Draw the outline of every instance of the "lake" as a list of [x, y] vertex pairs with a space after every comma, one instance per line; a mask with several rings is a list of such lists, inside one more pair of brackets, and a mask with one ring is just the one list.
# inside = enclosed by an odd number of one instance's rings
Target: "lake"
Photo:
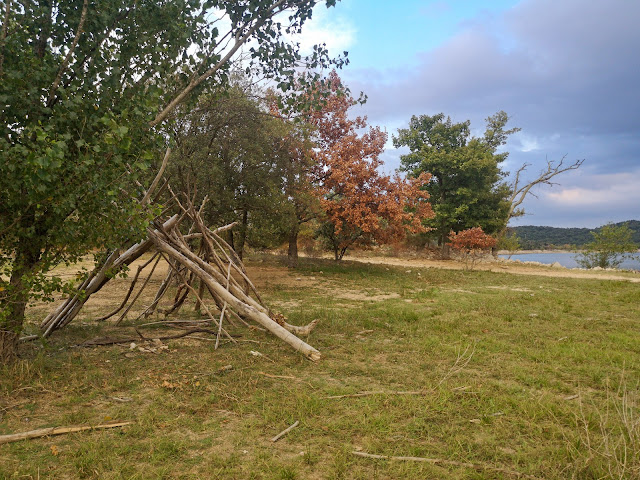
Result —
[[[519, 260], [523, 262], [529, 261], [533, 261], [545, 264], [552, 264], [556, 262], [567, 268], [574, 268], [579, 267], [575, 259], [577, 254], [568, 252], [551, 252], [547, 253], [535, 253], [515, 254], [511, 256], [511, 260]], [[626, 259], [620, 266], [621, 269], [640, 270], [640, 261], [636, 260], [630, 260]], [[508, 255], [499, 255], [500, 258], [508, 259]]]

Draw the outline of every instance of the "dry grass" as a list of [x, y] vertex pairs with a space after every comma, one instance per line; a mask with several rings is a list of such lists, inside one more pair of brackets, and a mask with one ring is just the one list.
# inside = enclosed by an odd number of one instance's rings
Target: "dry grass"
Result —
[[[514, 472], [546, 479], [583, 478], [634, 478], [638, 471], [638, 384], [640, 377], [638, 322], [639, 286], [629, 282], [592, 279], [562, 279], [481, 271], [474, 272], [355, 264], [308, 260], [292, 273], [270, 258], [255, 258], [249, 265], [267, 302], [284, 312], [293, 324], [322, 319], [308, 342], [323, 352], [323, 361], [313, 365], [265, 332], [241, 330], [238, 345], [225, 344], [215, 352], [209, 339], [184, 339], [167, 342], [168, 348], [145, 352], [125, 346], [74, 348], [75, 344], [98, 335], [129, 335], [132, 330], [99, 324], [91, 320], [118, 302], [127, 285], [119, 280], [69, 328], [44, 343], [25, 346], [22, 361], [0, 373], [0, 434], [58, 425], [133, 420], [135, 425], [120, 430], [87, 432], [0, 446], [0, 478], [199, 478], [312, 479], [517, 478]], [[354, 457], [353, 450], [388, 456], [436, 458], [446, 462], [432, 463]], [[275, 444], [269, 439], [297, 420], [301, 424]], [[34, 323], [47, 309], [37, 306], [29, 312]], [[329, 398], [376, 390], [375, 395]], [[164, 331], [152, 325], [145, 329], [152, 336]], [[422, 394], [398, 395], [408, 391]]]

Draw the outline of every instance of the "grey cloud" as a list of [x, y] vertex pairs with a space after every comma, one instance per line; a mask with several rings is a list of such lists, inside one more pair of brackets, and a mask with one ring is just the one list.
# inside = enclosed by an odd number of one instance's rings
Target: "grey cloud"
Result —
[[[466, 24], [459, 34], [436, 49], [418, 55], [414, 64], [401, 71], [359, 72], [355, 70], [345, 72], [345, 77], [353, 90], [363, 90], [369, 97], [365, 110], [372, 124], [387, 125], [406, 125], [411, 115], [443, 112], [458, 121], [471, 119], [473, 128], [481, 129], [487, 116], [498, 110], [506, 110], [512, 117], [512, 124], [523, 128], [524, 134], [537, 141], [539, 149], [527, 152], [521, 151], [523, 142], [516, 139], [507, 146], [511, 152], [510, 163], [515, 166], [527, 160], [541, 166], [546, 158], [556, 159], [567, 153], [569, 159], [586, 158], [585, 166], [595, 175], [610, 172], [637, 172], [640, 162], [640, 63], [638, 55], [640, 44], [640, 2], [621, 0], [602, 2], [586, 2], [582, 0], [527, 0], [509, 10], [501, 17]], [[636, 210], [631, 206], [617, 205], [619, 210], [628, 213]], [[398, 155], [388, 152], [387, 163], [392, 163]], [[552, 209], [559, 215], [560, 209], [554, 205]]]

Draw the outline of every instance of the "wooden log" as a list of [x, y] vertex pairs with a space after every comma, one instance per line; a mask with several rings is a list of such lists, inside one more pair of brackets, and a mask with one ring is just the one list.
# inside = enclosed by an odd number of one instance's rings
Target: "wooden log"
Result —
[[134, 422], [121, 422], [119, 423], [115, 423], [103, 424], [92, 426], [53, 427], [12, 434], [0, 436], [0, 444], [9, 443], [27, 439], [37, 438], [84, 431], [89, 430], [106, 429], [126, 426], [131, 424]]
[[214, 277], [194, 261], [193, 257], [200, 259], [187, 249], [188, 254], [183, 254], [173, 246], [157, 232], [149, 230], [149, 234], [157, 248], [187, 268], [205, 282], [209, 290], [241, 315], [253, 320], [311, 360], [318, 361], [321, 357], [320, 352], [303, 341], [272, 320], [268, 315], [241, 301], [233, 294], [225, 289]]
[[[49, 336], [55, 329], [63, 327], [72, 321], [91, 295], [100, 290], [110, 279], [109, 273], [117, 272], [126, 265], [128, 265], [137, 259], [149, 250], [154, 245], [151, 240], [147, 239], [134, 245], [119, 256], [117, 250], [111, 253], [103, 265], [95, 269], [89, 275], [80, 289], [51, 314], [45, 318], [41, 325], [43, 332], [43, 337]], [[179, 221], [179, 217], [175, 215], [162, 224], [162, 228], [166, 229], [170, 229], [176, 226]]]

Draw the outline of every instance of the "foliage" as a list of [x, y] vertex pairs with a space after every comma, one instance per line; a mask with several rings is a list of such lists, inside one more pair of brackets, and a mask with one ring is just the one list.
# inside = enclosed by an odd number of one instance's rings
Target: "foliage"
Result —
[[379, 157], [383, 151], [387, 136], [379, 127], [368, 126], [366, 117], [349, 118], [349, 109], [357, 103], [348, 93], [343, 93], [342, 82], [334, 70], [328, 77], [329, 94], [321, 108], [311, 111], [308, 120], [316, 129], [314, 133], [315, 147], [312, 154], [316, 162], [314, 169], [314, 182], [321, 196], [321, 204], [324, 212], [323, 223], [319, 232], [327, 241], [337, 261], [341, 259], [349, 247], [355, 243], [387, 243], [403, 239], [407, 231], [415, 233], [425, 231], [421, 221], [433, 215], [427, 193], [421, 191], [421, 187], [427, 184], [430, 178], [426, 173], [411, 179], [404, 179], [397, 175], [393, 178], [380, 174], [379, 169], [382, 164]]
[[511, 231], [511, 232], [501, 236], [497, 243], [497, 248], [501, 250], [507, 250], [509, 253], [508, 258], [510, 259], [512, 255], [516, 252], [521, 249], [520, 239], [515, 232]]
[[283, 120], [266, 114], [266, 107], [260, 99], [259, 92], [254, 92], [242, 83], [237, 83], [226, 92], [203, 96], [194, 109], [178, 117], [172, 125], [171, 132], [177, 147], [169, 169], [174, 190], [190, 195], [200, 202], [207, 196], [208, 200], [201, 215], [209, 225], [222, 225], [237, 221], [239, 227], [229, 232], [231, 243], [241, 257], [246, 239], [250, 238], [255, 246], [272, 246], [282, 239], [286, 230], [281, 221], [289, 207], [285, 193], [284, 179], [289, 158], [286, 138], [291, 127]]
[[451, 231], [448, 238], [452, 249], [463, 256], [467, 268], [472, 269], [477, 261], [488, 252], [486, 251], [496, 246], [497, 240], [483, 231], [481, 227], [475, 227], [457, 232]]
[[505, 226], [510, 204], [506, 200], [510, 190], [503, 180], [505, 174], [499, 166], [507, 158], [508, 152], [497, 153], [498, 148], [505, 144], [508, 136], [520, 129], [504, 130], [509, 118], [505, 112], [499, 112], [487, 118], [487, 128], [482, 138], [471, 137], [470, 122], [454, 123], [443, 114], [412, 116], [408, 129], [400, 129], [393, 139], [395, 147], [406, 146], [411, 152], [401, 157], [402, 168], [415, 178], [425, 172], [432, 175], [431, 181], [426, 185], [435, 213], [434, 218], [426, 222], [427, 226], [432, 227], [439, 244], [443, 246], [450, 231], [456, 232], [479, 225], [489, 233], [496, 233]]
[[577, 263], [584, 268], [618, 268], [625, 258], [637, 258], [636, 252], [639, 246], [632, 241], [632, 232], [627, 225], [614, 226], [612, 223], [604, 226], [598, 231], [591, 232], [593, 241], [585, 245], [580, 253], [576, 258]]
[[[592, 229], [584, 228], [565, 228], [541, 226], [517, 226], [509, 228], [520, 237], [523, 248], [528, 249], [540, 249], [558, 247], [564, 247], [568, 245], [574, 245], [580, 247], [590, 242], [592, 239], [591, 233]], [[616, 226], [627, 225], [632, 232], [632, 241], [637, 244], [640, 244], [640, 221], [636, 220], [630, 220], [623, 222], [619, 222], [612, 225]], [[599, 227], [594, 231], [598, 232], [604, 227]]]
[[[0, 32], [0, 262], [2, 278], [0, 301], [0, 360], [13, 356], [24, 316], [24, 307], [32, 294], [48, 294], [62, 286], [61, 279], [46, 275], [54, 265], [74, 260], [96, 247], [112, 248], [140, 237], [151, 213], [139, 207], [140, 186], [158, 150], [166, 140], [156, 129], [178, 105], [209, 84], [225, 87], [234, 56], [245, 43], [252, 41], [248, 54], [248, 69], [276, 79], [281, 88], [287, 89], [301, 59], [296, 44], [286, 42], [283, 35], [298, 32], [311, 15], [316, 0], [201, 1], [197, 0], [158, 1], [72, 0], [64, 2], [1, 1], [3, 23]], [[319, 66], [330, 64], [325, 48], [316, 48], [308, 64]], [[229, 32], [222, 32], [209, 21], [216, 14], [228, 20]]]

